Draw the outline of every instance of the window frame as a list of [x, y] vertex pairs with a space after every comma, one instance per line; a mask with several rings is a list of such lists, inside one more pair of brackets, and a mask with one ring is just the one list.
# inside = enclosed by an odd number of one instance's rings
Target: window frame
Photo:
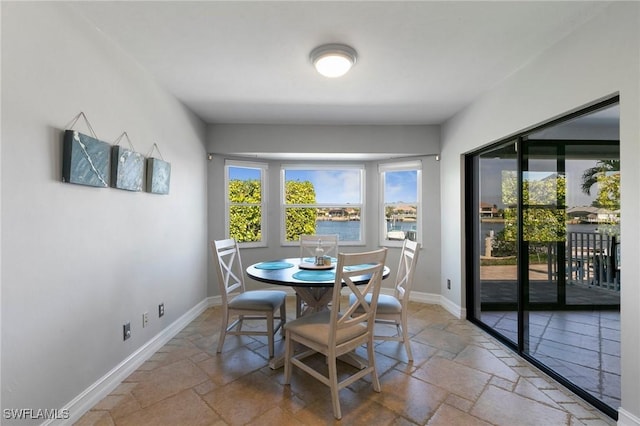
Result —
[[[334, 207], [339, 208], [345, 207], [352, 208], [358, 208], [360, 211], [360, 240], [339, 240], [339, 245], [344, 246], [360, 246], [365, 245], [366, 239], [365, 233], [366, 231], [366, 165], [353, 163], [339, 164], [334, 163], [326, 164], [304, 163], [299, 162], [295, 163], [280, 164], [280, 180], [279, 184], [280, 190], [280, 244], [283, 246], [295, 246], [299, 245], [299, 241], [286, 241], [286, 208], [299, 207], [328, 208]], [[329, 170], [358, 170], [360, 173], [360, 204], [352, 203], [348, 204], [332, 203], [302, 204], [285, 204], [285, 176], [287, 170], [310, 170], [314, 171]]]
[[[226, 238], [231, 238], [230, 231], [230, 208], [233, 206], [259, 206], [261, 210], [261, 219], [260, 224], [261, 240], [250, 242], [238, 242], [239, 246], [244, 248], [255, 247], [268, 247], [268, 241], [267, 214], [268, 204], [267, 175], [268, 167], [268, 163], [243, 161], [226, 159], [224, 169], [224, 183], [225, 187], [224, 191], [225, 207], [225, 234]], [[260, 171], [261, 193], [261, 203], [231, 203], [229, 193], [229, 185], [230, 181], [229, 174], [229, 168], [239, 168], [256, 169]]]
[[[404, 241], [398, 240], [388, 240], [387, 237], [385, 209], [387, 205], [398, 205], [402, 203], [387, 203], [385, 199], [386, 172], [409, 171], [416, 171], [416, 204], [417, 208], [416, 219], [416, 241], [422, 245], [422, 219], [423, 215], [422, 186], [422, 160], [414, 160], [410, 161], [404, 161], [384, 163], [379, 163], [378, 166], [380, 207], [379, 208], [379, 245], [386, 247], [402, 247]], [[401, 204], [408, 204], [408, 202], [404, 202]]]

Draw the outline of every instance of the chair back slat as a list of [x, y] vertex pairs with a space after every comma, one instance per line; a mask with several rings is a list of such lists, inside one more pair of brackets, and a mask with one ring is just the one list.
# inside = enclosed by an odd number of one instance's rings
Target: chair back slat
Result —
[[416, 266], [419, 254], [420, 244], [416, 242], [406, 239], [404, 241], [400, 257], [395, 286], [395, 296], [401, 301], [406, 301], [405, 298], [408, 298], [411, 291]]
[[244, 276], [238, 244], [234, 239], [211, 241], [211, 245], [214, 255], [214, 262], [218, 277], [218, 282], [223, 304], [226, 304], [229, 294], [237, 290], [241, 293], [245, 291], [244, 280]]

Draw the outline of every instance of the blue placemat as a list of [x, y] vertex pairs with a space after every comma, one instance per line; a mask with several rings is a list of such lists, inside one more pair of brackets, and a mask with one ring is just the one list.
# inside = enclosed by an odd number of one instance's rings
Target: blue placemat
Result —
[[313, 270], [302, 270], [297, 272], [292, 275], [293, 278], [303, 281], [317, 282], [322, 281], [331, 281], [335, 280], [335, 271], [327, 271], [321, 270], [317, 271]]
[[279, 261], [271, 261], [269, 262], [263, 262], [256, 265], [255, 266], [256, 269], [271, 270], [285, 269], [290, 268], [294, 266], [292, 263]]

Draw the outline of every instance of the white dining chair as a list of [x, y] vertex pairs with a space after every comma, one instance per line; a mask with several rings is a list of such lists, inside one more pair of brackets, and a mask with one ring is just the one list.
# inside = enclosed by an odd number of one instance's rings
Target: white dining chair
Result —
[[411, 240], [405, 239], [402, 249], [394, 288], [394, 295], [380, 294], [378, 301], [378, 307], [376, 315], [376, 322], [381, 323], [389, 323], [396, 326], [396, 335], [392, 336], [384, 335], [374, 335], [375, 340], [386, 340], [403, 342], [404, 344], [409, 362], [413, 361], [413, 358], [410, 341], [408, 334], [408, 306], [410, 293], [412, 289], [415, 270], [419, 255], [420, 244]]
[[[383, 248], [378, 250], [364, 253], [339, 253], [333, 289], [331, 309], [303, 316], [285, 324], [285, 385], [291, 385], [292, 366], [296, 366], [330, 388], [334, 417], [339, 420], [342, 416], [339, 397], [339, 390], [370, 374], [374, 391], [381, 392], [376, 368], [374, 349], [374, 323], [378, 297], [380, 290], [387, 250]], [[365, 367], [338, 381], [337, 357], [349, 353], [363, 345], [367, 346], [367, 358]], [[321, 361], [320, 366], [324, 370], [328, 365], [328, 374], [313, 368], [313, 362], [305, 363], [304, 359], [316, 353], [324, 354], [327, 363]], [[346, 296], [354, 295], [355, 303], [340, 303], [343, 291]], [[308, 350], [294, 354], [295, 343], [305, 346]], [[363, 284], [355, 285], [354, 278], [368, 276]], [[368, 293], [373, 294], [371, 298], [365, 298]]]
[[[299, 236], [300, 260], [301, 263], [308, 263], [309, 258], [315, 258], [316, 248], [321, 247], [325, 255], [333, 258], [337, 258], [339, 247], [339, 234], [327, 234], [323, 235], [319, 234], [303, 234]], [[298, 294], [296, 294], [296, 317], [300, 317], [305, 308], [305, 304]]]
[[[395, 282], [393, 295], [381, 294], [378, 297], [378, 303], [376, 315], [376, 323], [383, 324], [390, 324], [396, 326], [396, 334], [392, 335], [379, 334], [375, 334], [374, 339], [380, 341], [398, 341], [404, 344], [409, 362], [413, 362], [413, 358], [410, 341], [408, 334], [408, 306], [410, 293], [412, 288], [415, 270], [419, 254], [420, 244], [405, 238], [402, 248]], [[355, 298], [350, 298], [350, 303], [354, 303]], [[370, 299], [373, 295], [369, 294], [366, 298]]]
[[[269, 359], [274, 356], [274, 335], [286, 322], [286, 292], [274, 290], [255, 290], [249, 291], [245, 290], [244, 275], [238, 243], [233, 239], [211, 241], [223, 308], [221, 329], [217, 349], [217, 354], [222, 351], [226, 335], [259, 335], [268, 337], [268, 345]], [[266, 330], [242, 330], [243, 320], [266, 320]], [[229, 325], [229, 319], [235, 316], [238, 317]], [[275, 319], [280, 320], [276, 326]], [[275, 316], [279, 309], [279, 316]]]

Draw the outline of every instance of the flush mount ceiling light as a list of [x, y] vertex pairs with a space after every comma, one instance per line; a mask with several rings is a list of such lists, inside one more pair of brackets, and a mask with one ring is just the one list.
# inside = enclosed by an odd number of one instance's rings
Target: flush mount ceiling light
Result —
[[356, 62], [357, 58], [357, 52], [350, 46], [342, 44], [326, 44], [317, 47], [310, 52], [310, 59], [317, 71], [324, 76], [332, 78], [339, 77], [347, 73]]

